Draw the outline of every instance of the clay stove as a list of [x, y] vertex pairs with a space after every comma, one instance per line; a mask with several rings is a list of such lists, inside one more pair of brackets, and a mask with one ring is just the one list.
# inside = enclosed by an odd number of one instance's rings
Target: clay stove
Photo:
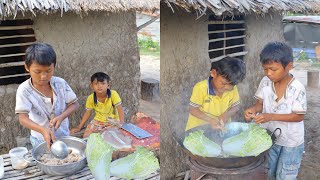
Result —
[[218, 168], [211, 166], [206, 165], [190, 157], [188, 157], [187, 164], [189, 165], [191, 174], [191, 180], [267, 180], [267, 175], [265, 172], [264, 168], [264, 164], [265, 158], [261, 158], [257, 161], [248, 165], [242, 167], [234, 168]]

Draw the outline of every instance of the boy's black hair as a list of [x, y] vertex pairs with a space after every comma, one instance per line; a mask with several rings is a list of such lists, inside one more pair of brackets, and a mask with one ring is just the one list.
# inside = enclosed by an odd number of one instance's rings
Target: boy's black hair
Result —
[[293, 52], [291, 47], [285, 43], [281, 42], [270, 42], [264, 47], [260, 54], [260, 62], [263, 64], [267, 64], [273, 62], [281, 63], [284, 68], [291, 62], [293, 62]]
[[102, 72], [97, 72], [95, 73], [91, 76], [91, 82], [94, 82], [92, 81], [97, 80], [99, 82], [107, 81], [108, 84], [110, 82], [110, 78], [106, 73]]
[[[105, 73], [101, 72], [97, 72], [95, 73], [91, 76], [91, 83], [96, 80], [99, 82], [107, 81], [108, 84], [110, 81], [110, 77]], [[112, 97], [111, 96], [111, 91], [108, 87], [107, 92], [107, 94], [106, 92], [108, 98]], [[97, 96], [95, 92], [94, 93], [94, 104], [97, 105]]]
[[244, 61], [241, 60], [241, 59], [230, 57], [226, 57], [218, 61], [214, 62], [211, 63], [211, 70], [215, 69], [219, 75], [223, 76], [224, 77], [229, 81], [230, 81], [230, 84], [235, 85], [241, 82], [242, 82], [245, 77], [246, 73], [246, 69]]
[[44, 43], [35, 43], [31, 45], [26, 49], [25, 62], [25, 63], [28, 68], [30, 67], [32, 63], [36, 63], [40, 65], [49, 66], [53, 63], [55, 67], [56, 63], [56, 54], [54, 50], [51, 45]]

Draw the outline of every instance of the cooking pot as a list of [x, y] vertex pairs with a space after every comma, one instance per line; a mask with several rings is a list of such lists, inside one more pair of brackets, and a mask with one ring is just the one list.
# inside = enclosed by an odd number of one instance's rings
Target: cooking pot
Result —
[[[187, 148], [185, 148], [183, 144], [184, 138], [188, 136], [192, 132], [199, 130], [204, 130], [204, 135], [222, 147], [222, 142], [226, 139], [235, 135], [239, 134], [249, 128], [249, 123], [231, 122], [227, 126], [232, 127], [225, 132], [217, 130], [212, 129], [212, 127], [208, 124], [200, 126], [187, 130], [178, 140], [179, 145], [181, 146], [185, 153], [193, 159], [205, 165], [218, 168], [240, 168], [258, 161], [259, 160], [264, 157], [265, 153], [269, 150], [263, 152], [257, 156], [253, 156], [239, 157], [222, 155], [215, 157], [204, 157], [192, 154]], [[272, 145], [276, 143], [277, 140], [281, 134], [281, 128], [276, 128], [273, 133], [267, 129], [267, 133], [271, 136], [272, 141]], [[276, 131], [280, 131], [276, 137], [275, 133]]]
[[30, 163], [35, 163], [39, 169], [46, 173], [46, 174], [57, 175], [71, 175], [82, 169], [86, 166], [87, 161], [85, 155], [86, 141], [83, 140], [76, 137], [68, 136], [64, 137], [63, 136], [60, 140], [64, 142], [68, 147], [68, 151], [69, 149], [74, 152], [78, 153], [83, 157], [79, 160], [81, 161], [76, 162], [59, 165], [48, 165], [41, 162], [39, 160], [42, 156], [42, 155], [46, 153], [50, 153], [50, 151], [47, 147], [47, 146], [46, 142], [43, 142], [33, 148], [31, 155], [32, 155], [33, 160], [32, 162], [28, 160], [24, 157], [25, 160]]

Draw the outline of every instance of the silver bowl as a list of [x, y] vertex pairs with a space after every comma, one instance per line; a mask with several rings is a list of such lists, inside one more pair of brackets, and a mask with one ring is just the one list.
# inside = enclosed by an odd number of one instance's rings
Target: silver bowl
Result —
[[[40, 170], [41, 170], [47, 174], [56, 175], [71, 175], [82, 169], [86, 166], [87, 163], [85, 155], [86, 141], [83, 140], [79, 138], [70, 136], [67, 136], [62, 138], [58, 140], [60, 140], [67, 144], [68, 148], [69, 149], [70, 149], [74, 152], [78, 152], [82, 157], [80, 161], [76, 162], [59, 165], [48, 165], [41, 162], [39, 160], [42, 155], [46, 153], [50, 153], [50, 151], [47, 147], [46, 141], [41, 143], [35, 147], [33, 149], [31, 154], [34, 162]], [[24, 159], [30, 163], [33, 163], [29, 161]]]

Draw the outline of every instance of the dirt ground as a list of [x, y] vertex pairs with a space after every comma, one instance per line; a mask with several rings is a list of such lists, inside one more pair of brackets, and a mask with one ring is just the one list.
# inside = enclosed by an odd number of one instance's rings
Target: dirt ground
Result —
[[298, 179], [305, 180], [311, 180], [320, 179], [320, 112], [320, 87], [314, 88], [316, 87], [311, 87], [307, 85], [307, 74], [308, 70], [320, 70], [320, 69], [314, 68], [308, 63], [299, 63], [297, 67], [292, 71], [292, 74], [305, 85], [307, 93], [307, 113], [305, 117], [305, 152], [302, 161], [301, 167], [299, 173]]
[[320, 88], [313, 88], [307, 87], [307, 113], [305, 117], [305, 153], [303, 157], [300, 171], [298, 179], [305, 180], [311, 180], [320, 179], [320, 122], [320, 96], [319, 94]]
[[[140, 58], [140, 63], [141, 79], [148, 78], [156, 79], [156, 80], [160, 81], [160, 57], [151, 56], [145, 55], [141, 55]], [[147, 101], [140, 99], [140, 105], [138, 110], [149, 116], [158, 122], [160, 122], [160, 102], [159, 100], [155, 101]]]

